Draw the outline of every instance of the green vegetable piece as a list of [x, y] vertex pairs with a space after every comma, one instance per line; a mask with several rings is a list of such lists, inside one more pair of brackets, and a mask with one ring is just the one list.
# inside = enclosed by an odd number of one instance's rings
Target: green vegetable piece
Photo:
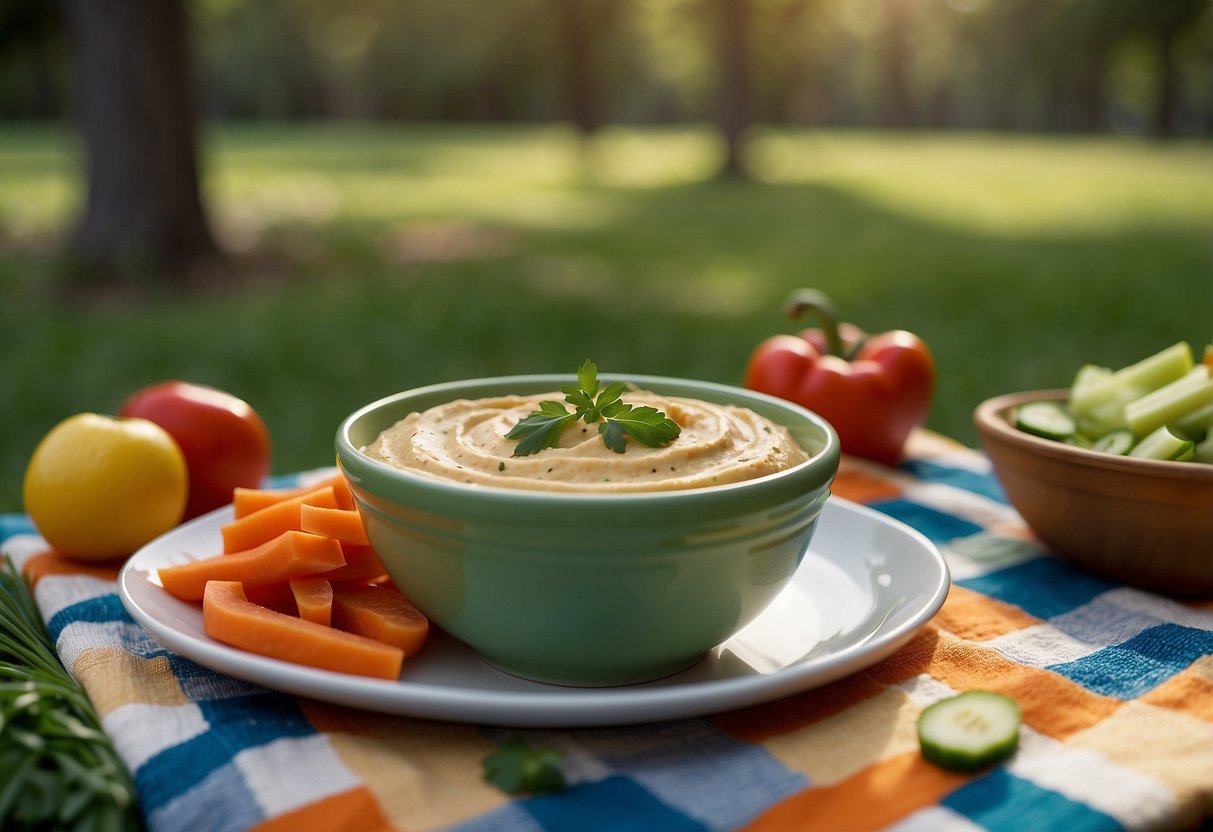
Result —
[[[1121, 369], [1104, 378], [1092, 380], [1076, 389], [1072, 388], [1069, 402], [1072, 412], [1080, 418], [1093, 415], [1097, 411], [1120, 407], [1183, 376], [1191, 370], [1194, 364], [1190, 344], [1182, 341], [1142, 360]], [[1120, 427], [1125, 425], [1113, 423], [1113, 427]], [[1105, 415], [1103, 420], [1108, 421], [1109, 417]]]
[[1010, 757], [1014, 754], [1018, 746], [1021, 716], [1018, 704], [1012, 698], [991, 691], [973, 690], [940, 701], [926, 708], [919, 716], [917, 729], [922, 755], [929, 761], [944, 768], [961, 771], [975, 771]]
[[1185, 436], [1180, 435], [1171, 430], [1168, 426], [1162, 426], [1142, 439], [1129, 453], [1131, 457], [1147, 459], [1170, 461], [1185, 461], [1193, 457], [1195, 452], [1195, 442]]
[[1182, 377], [1125, 405], [1124, 412], [1128, 426], [1138, 435], [1146, 435], [1163, 425], [1172, 423], [1205, 406], [1213, 406], [1213, 381], [1206, 366], [1201, 364]]
[[1113, 375], [1113, 371], [1109, 368], [1085, 363], [1078, 371], [1071, 386], [1070, 398], [1074, 398], [1077, 393], [1088, 388], [1094, 383], [1105, 381]]
[[1115, 455], [1126, 455], [1135, 446], [1136, 438], [1132, 431], [1125, 429], [1118, 429], [1107, 434], [1098, 439], [1091, 446], [1092, 450]]
[[566, 785], [560, 766], [563, 758], [563, 752], [549, 746], [534, 747], [517, 735], [503, 742], [498, 749], [483, 759], [484, 779], [508, 794], [542, 794], [563, 791]]
[[1015, 409], [1016, 428], [1022, 431], [1051, 440], [1064, 441], [1073, 436], [1078, 429], [1074, 418], [1062, 403], [1050, 400], [1024, 403]]
[[1193, 438], [1205, 436], [1213, 430], [1213, 403], [1193, 411], [1174, 422], [1173, 427], [1183, 434]]
[[1209, 464], [1213, 465], [1213, 430], [1211, 430], [1204, 440], [1195, 444], [1191, 461], [1199, 463]]
[[568, 385], [561, 387], [566, 402], [575, 408], [572, 413], [560, 402], [542, 401], [539, 409], [520, 420], [505, 435], [505, 439], [518, 440], [513, 456], [526, 456], [558, 445], [561, 433], [571, 423], [581, 419], [588, 424], [600, 422], [598, 430], [608, 448], [618, 453], [626, 452], [626, 436], [647, 447], [662, 447], [680, 435], [680, 426], [662, 412], [647, 406], [636, 407], [622, 402], [621, 397], [627, 388], [625, 384], [616, 382], [600, 389], [596, 365], [587, 358], [578, 371], [578, 386]]

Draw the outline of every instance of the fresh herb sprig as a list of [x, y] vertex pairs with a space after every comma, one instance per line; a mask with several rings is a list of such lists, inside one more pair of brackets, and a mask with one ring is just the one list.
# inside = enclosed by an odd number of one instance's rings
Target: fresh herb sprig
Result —
[[482, 760], [485, 780], [508, 794], [549, 794], [563, 791], [567, 786], [560, 766], [564, 756], [560, 750], [550, 746], [533, 746], [520, 736], [514, 736], [502, 742], [497, 750]]
[[564, 385], [560, 389], [565, 395], [564, 401], [574, 409], [570, 412], [564, 403], [551, 400], [541, 402], [538, 410], [521, 419], [505, 434], [505, 438], [518, 441], [513, 454], [517, 457], [530, 455], [557, 446], [561, 434], [567, 426], [579, 420], [591, 424], [598, 423], [598, 431], [607, 447], [618, 453], [625, 453], [627, 436], [648, 447], [662, 447], [680, 435], [680, 425], [652, 406], [636, 406], [622, 402], [621, 397], [628, 387], [619, 381], [602, 387], [597, 377], [597, 367], [588, 357], [577, 371], [578, 385]]
[[132, 782], [88, 698], [60, 664], [26, 584], [8, 557], [0, 559], [0, 829], [142, 830]]

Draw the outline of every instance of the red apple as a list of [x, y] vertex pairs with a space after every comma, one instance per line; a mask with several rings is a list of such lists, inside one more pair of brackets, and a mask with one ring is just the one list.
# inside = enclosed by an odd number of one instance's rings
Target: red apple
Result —
[[120, 416], [144, 418], [158, 424], [176, 440], [185, 458], [189, 476], [189, 492], [185, 520], [232, 502], [233, 489], [237, 487], [259, 488], [270, 470], [271, 446], [268, 430], [260, 417], [247, 402], [225, 391], [181, 381], [168, 381], [137, 390], [120, 408]]

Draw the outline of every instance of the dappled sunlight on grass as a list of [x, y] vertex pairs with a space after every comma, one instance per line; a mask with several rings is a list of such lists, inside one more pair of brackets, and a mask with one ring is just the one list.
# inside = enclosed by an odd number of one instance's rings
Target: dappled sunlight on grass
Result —
[[756, 274], [742, 260], [724, 255], [690, 276], [685, 268], [670, 263], [664, 269], [657, 267], [646, 280], [630, 280], [607, 260], [595, 255], [573, 255], [532, 257], [525, 262], [522, 279], [528, 289], [555, 300], [611, 305], [618, 311], [643, 318], [652, 314], [679, 315], [726, 320], [762, 312], [761, 296], [751, 289], [763, 277]]
[[991, 135], [912, 133], [894, 136], [865, 132], [780, 132], [769, 132], [754, 144], [754, 168], [764, 181], [783, 184], [829, 184], [849, 190], [893, 210], [994, 235], [1066, 236], [1076, 234], [1108, 234], [1125, 227], [1209, 227], [1213, 222], [1213, 150], [1207, 143], [1189, 142], [1160, 144], [1122, 138], [1024, 137]]
[[723, 152], [722, 141], [709, 129], [652, 131], [613, 127], [603, 131], [592, 139], [587, 156], [591, 180], [604, 186], [629, 187], [656, 187], [700, 181], [712, 177], [719, 166]]
[[82, 196], [75, 180], [81, 166], [76, 156], [76, 145], [61, 132], [30, 128], [9, 128], [4, 131], [0, 146], [0, 244], [22, 248], [39, 241], [60, 237], [64, 225], [80, 203]]
[[52, 130], [0, 142], [0, 399], [8, 404], [0, 511], [18, 509], [20, 472], [37, 438], [57, 420], [79, 410], [113, 410], [134, 387], [171, 376], [220, 386], [251, 400], [272, 428], [277, 472], [330, 463], [336, 422], [360, 404], [411, 386], [477, 375], [570, 371], [589, 355], [606, 371], [680, 375], [737, 384], [752, 348], [767, 334], [800, 328], [781, 316], [782, 299], [796, 286], [818, 286], [833, 295], [844, 317], [874, 331], [900, 327], [919, 332], [935, 352], [941, 375], [930, 426], [974, 443], [970, 412], [987, 395], [1064, 384], [1083, 361], [1118, 366], [1183, 338], [1203, 343], [1213, 320], [1213, 147], [1098, 139], [828, 131], [760, 133], [752, 150], [759, 185], [713, 179], [719, 146], [708, 129], [610, 129], [585, 146], [567, 129], [257, 127], [207, 134], [205, 172], [212, 216], [239, 265], [257, 277], [214, 291], [64, 307], [36, 285], [48, 279], [53, 249], [14, 245], [16, 233], [53, 240], [79, 197], [70, 142]]

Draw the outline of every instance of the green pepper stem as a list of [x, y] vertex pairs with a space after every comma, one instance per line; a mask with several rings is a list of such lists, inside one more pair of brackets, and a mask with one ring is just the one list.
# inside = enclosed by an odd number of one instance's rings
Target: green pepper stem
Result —
[[844, 347], [839, 330], [839, 322], [836, 307], [826, 294], [816, 289], [798, 289], [791, 294], [785, 304], [785, 312], [789, 319], [796, 320], [800, 318], [807, 312], [813, 313], [820, 323], [820, 327], [825, 337], [829, 353], [836, 356], [844, 357]]

